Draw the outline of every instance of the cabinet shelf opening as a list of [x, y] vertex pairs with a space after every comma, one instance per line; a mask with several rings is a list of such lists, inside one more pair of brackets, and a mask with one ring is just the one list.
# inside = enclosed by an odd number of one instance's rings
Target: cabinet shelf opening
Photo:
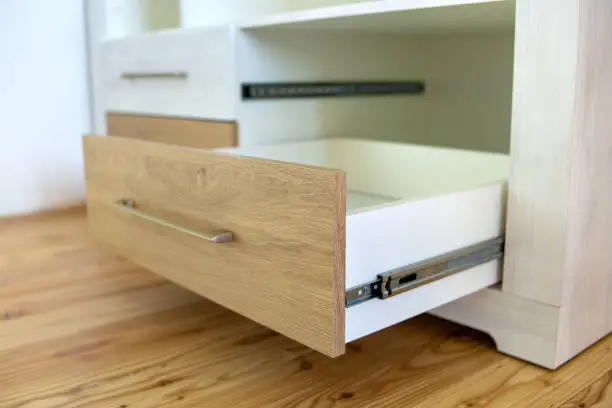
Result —
[[238, 37], [238, 54], [241, 61], [237, 68], [240, 83], [263, 83], [396, 82], [419, 81], [425, 85], [421, 94], [354, 95], [341, 97], [312, 96], [307, 98], [284, 98], [244, 99], [237, 93], [241, 143], [246, 146], [323, 137], [342, 137], [430, 145], [508, 154], [511, 127], [514, 59], [514, 27], [502, 26], [494, 30], [476, 31], [442, 31], [429, 33], [353, 31], [313, 29], [266, 29], [241, 31]]

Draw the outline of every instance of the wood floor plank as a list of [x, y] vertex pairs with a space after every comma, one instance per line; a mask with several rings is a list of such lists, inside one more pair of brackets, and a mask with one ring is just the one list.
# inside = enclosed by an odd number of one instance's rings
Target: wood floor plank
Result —
[[488, 366], [479, 372], [475, 373], [452, 385], [437, 395], [418, 405], [419, 408], [451, 407], [467, 408], [472, 407], [494, 407], [499, 408], [517, 406], [517, 394], [524, 392], [523, 387], [536, 379], [546, 371], [542, 369], [529, 365], [515, 359], [508, 357], [502, 359], [496, 364]]
[[611, 388], [612, 378], [612, 371], [609, 371], [580, 392], [570, 398], [570, 399], [560, 406], [560, 408], [604, 408], [612, 406], [612, 392]]
[[82, 210], [0, 221], [0, 227], [9, 230], [14, 239], [0, 238], [0, 408], [19, 408], [262, 407], [408, 407], [432, 408], [527, 407], [598, 408], [612, 406], [609, 388], [612, 366], [612, 338], [603, 340], [558, 371], [551, 372], [497, 353], [488, 336], [430, 316], [421, 316], [347, 345], [347, 355], [332, 360], [283, 336], [174, 285], [114, 255], [100, 250], [88, 239]]
[[[459, 383], [449, 386], [444, 392], [422, 404], [419, 407], [524, 407], [561, 407], [572, 402], [578, 390], [588, 389], [595, 379], [606, 378], [612, 365], [612, 339], [608, 337], [588, 350], [576, 359], [555, 371], [541, 369], [508, 357]], [[599, 388], [597, 382], [584, 398], [591, 400]], [[612, 402], [601, 406], [612, 406]]]

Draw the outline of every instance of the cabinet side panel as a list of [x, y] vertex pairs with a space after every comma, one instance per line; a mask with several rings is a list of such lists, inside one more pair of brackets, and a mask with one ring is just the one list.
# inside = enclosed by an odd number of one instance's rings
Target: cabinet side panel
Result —
[[567, 241], [567, 272], [564, 284], [564, 302], [567, 306], [562, 309], [558, 351], [558, 357], [562, 363], [610, 332], [612, 328], [612, 194], [611, 178], [612, 172], [612, 50], [612, 3], [608, 0], [582, 0], [580, 14], [581, 20], [574, 134], [571, 149], [572, 159]]
[[576, 85], [579, 0], [517, 0], [517, 7], [514, 93], [511, 144], [511, 172], [509, 186], [507, 236], [503, 291], [544, 303], [559, 306], [563, 303], [562, 290], [564, 275], [571, 172], [571, 156]]

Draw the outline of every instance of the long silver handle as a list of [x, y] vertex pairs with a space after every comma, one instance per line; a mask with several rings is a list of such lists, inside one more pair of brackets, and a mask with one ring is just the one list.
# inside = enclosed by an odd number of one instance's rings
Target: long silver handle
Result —
[[172, 229], [178, 230], [182, 232], [213, 243], [224, 243], [233, 241], [233, 233], [226, 230], [221, 230], [213, 232], [209, 234], [179, 225], [147, 213], [140, 211], [137, 207], [135, 200], [131, 199], [121, 199], [116, 202], [115, 205], [122, 210], [128, 212], [133, 215], [138, 217]]
[[174, 72], [124, 72], [120, 75], [122, 79], [132, 80], [137, 79], [185, 79], [188, 77], [188, 73], [183, 71], [178, 71]]

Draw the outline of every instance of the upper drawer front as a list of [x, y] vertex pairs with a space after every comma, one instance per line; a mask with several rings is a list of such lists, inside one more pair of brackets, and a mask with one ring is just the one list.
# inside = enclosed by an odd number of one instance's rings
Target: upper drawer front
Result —
[[181, 146], [197, 148], [211, 149], [225, 147], [233, 147], [237, 145], [237, 124], [233, 122], [225, 122], [197, 119], [191, 119], [172, 117], [125, 114], [115, 112], [107, 114], [107, 132], [112, 135], [156, 142], [168, 143]]
[[139, 36], [108, 42], [103, 47], [103, 64], [106, 110], [227, 120], [235, 119], [235, 102], [237, 93], [235, 80], [234, 53], [231, 28], [225, 26], [194, 30], [182, 30]]
[[194, 149], [116, 137], [85, 136], [84, 141], [88, 212], [91, 231], [96, 238], [138, 264], [239, 313], [330, 356], [344, 353], [344, 316], [345, 174], [341, 171], [262, 159], [233, 156]]

